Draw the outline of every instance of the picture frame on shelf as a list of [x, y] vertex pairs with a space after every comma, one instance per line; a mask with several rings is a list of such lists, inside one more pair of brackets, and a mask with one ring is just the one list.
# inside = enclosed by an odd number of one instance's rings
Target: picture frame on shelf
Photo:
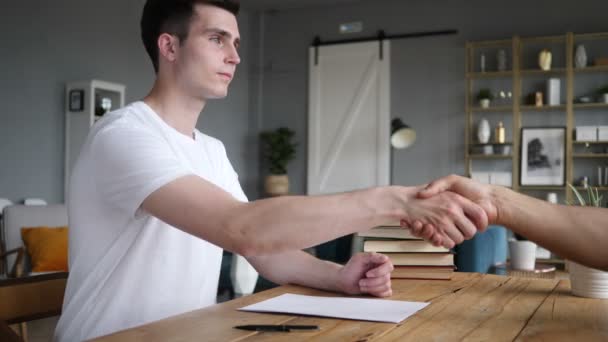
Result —
[[79, 112], [84, 110], [84, 90], [80, 89], [72, 89], [69, 93], [69, 111], [75, 112]]
[[520, 186], [565, 186], [566, 156], [566, 127], [521, 127], [521, 136], [520, 181]]

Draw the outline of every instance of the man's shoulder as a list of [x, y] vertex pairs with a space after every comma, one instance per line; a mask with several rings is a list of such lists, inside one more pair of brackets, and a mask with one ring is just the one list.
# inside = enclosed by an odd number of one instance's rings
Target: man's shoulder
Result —
[[122, 132], [126, 132], [129, 134], [138, 133], [150, 133], [154, 131], [154, 125], [150, 124], [151, 117], [150, 113], [147, 113], [145, 107], [141, 105], [141, 102], [135, 102], [126, 106], [106, 114], [93, 128], [93, 135], [111, 135], [113, 132], [119, 134]]
[[208, 148], [216, 149], [221, 151], [225, 151], [225, 148], [223, 142], [219, 139], [211, 136], [207, 134], [203, 133], [197, 129], [196, 132], [197, 140], [200, 140], [200, 143], [204, 145]]

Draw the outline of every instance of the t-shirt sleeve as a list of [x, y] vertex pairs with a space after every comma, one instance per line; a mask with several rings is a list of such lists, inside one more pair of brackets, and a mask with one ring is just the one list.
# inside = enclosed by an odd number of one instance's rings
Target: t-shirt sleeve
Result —
[[136, 215], [142, 203], [150, 194], [169, 182], [186, 175], [193, 174], [192, 170], [184, 163], [180, 161], [169, 145], [167, 141], [143, 128], [119, 126], [100, 132], [92, 146], [95, 174], [92, 180], [96, 182], [97, 190], [101, 197], [111, 205], [123, 210], [131, 215]]

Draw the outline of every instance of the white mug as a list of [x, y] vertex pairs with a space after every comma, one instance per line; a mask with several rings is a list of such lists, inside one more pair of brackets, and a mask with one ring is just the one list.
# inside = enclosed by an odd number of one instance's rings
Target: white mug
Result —
[[536, 252], [537, 245], [533, 242], [525, 240], [518, 240], [510, 239], [509, 242], [509, 249], [511, 261], [511, 267], [516, 270], [535, 270]]

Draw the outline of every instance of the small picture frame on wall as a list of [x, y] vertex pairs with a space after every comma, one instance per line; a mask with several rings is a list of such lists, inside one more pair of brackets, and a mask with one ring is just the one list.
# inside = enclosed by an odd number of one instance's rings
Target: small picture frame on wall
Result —
[[566, 127], [522, 127], [521, 134], [520, 184], [523, 186], [565, 186], [565, 168], [566, 132]]
[[84, 90], [80, 89], [72, 89], [69, 93], [69, 111], [76, 112], [83, 111], [84, 109]]

